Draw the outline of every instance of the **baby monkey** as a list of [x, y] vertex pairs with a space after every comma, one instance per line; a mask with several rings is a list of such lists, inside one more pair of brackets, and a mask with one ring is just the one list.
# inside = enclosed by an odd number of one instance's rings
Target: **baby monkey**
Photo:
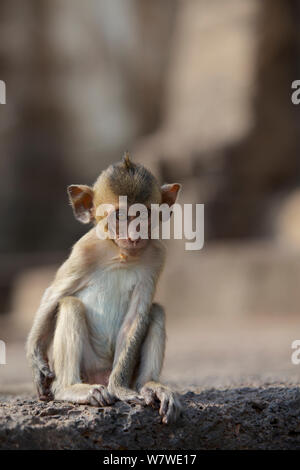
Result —
[[[72, 185], [68, 187], [68, 193], [75, 217], [82, 223], [93, 223], [94, 227], [75, 244], [69, 257], [59, 269], [53, 282], [44, 294], [27, 341], [27, 356], [32, 367], [34, 380], [40, 400], [53, 399], [97, 406], [111, 406], [116, 399], [153, 405], [158, 402], [163, 423], [172, 423], [178, 418], [181, 408], [177, 395], [167, 387], [159, 383], [165, 348], [165, 314], [163, 308], [153, 300], [157, 282], [165, 261], [165, 248], [159, 239], [131, 237], [130, 230], [126, 238], [120, 236], [118, 228], [120, 216], [119, 196], [127, 196], [127, 206], [137, 203], [143, 204], [148, 208], [151, 219], [151, 204], [166, 204], [171, 207], [175, 202], [180, 188], [180, 184], [168, 184], [160, 187], [152, 174], [141, 165], [132, 162], [126, 153], [121, 162], [110, 166], [100, 174], [93, 188], [85, 185]], [[96, 225], [103, 221], [103, 213], [98, 216], [97, 207], [108, 203], [112, 209], [104, 215], [108, 217], [113, 214], [117, 223], [115, 237], [99, 238]], [[128, 217], [126, 224], [135, 218]]]

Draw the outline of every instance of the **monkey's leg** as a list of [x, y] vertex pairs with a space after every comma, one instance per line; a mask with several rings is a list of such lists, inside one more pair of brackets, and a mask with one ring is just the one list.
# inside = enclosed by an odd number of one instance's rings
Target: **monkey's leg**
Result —
[[167, 387], [159, 383], [159, 376], [162, 368], [164, 356], [166, 335], [165, 330], [165, 313], [163, 308], [159, 305], [154, 303], [150, 311], [151, 317], [151, 322], [146, 337], [142, 346], [140, 364], [136, 382], [136, 386], [148, 405], [154, 405], [158, 400], [160, 403], [160, 408], [159, 412], [162, 417], [162, 422], [166, 424], [176, 421], [181, 412], [181, 405], [177, 394]]
[[92, 367], [96, 364], [98, 359], [91, 346], [87, 323], [84, 304], [78, 299], [74, 297], [65, 297], [60, 301], [53, 344], [53, 363], [56, 380], [53, 382], [52, 389], [55, 399], [70, 402], [100, 406], [110, 405], [115, 401], [109, 393], [104, 385], [91, 385], [82, 383], [81, 378], [82, 368], [84, 363], [89, 363]]

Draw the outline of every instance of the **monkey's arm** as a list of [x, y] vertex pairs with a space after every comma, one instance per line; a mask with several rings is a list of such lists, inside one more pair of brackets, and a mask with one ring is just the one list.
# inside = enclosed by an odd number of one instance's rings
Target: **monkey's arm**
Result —
[[77, 249], [74, 247], [69, 259], [61, 266], [57, 273], [54, 281], [45, 292], [40, 305], [36, 313], [31, 331], [28, 337], [26, 348], [28, 359], [33, 371], [33, 378], [39, 395], [41, 399], [46, 399], [50, 397], [50, 386], [54, 378], [54, 374], [50, 370], [48, 362], [48, 350], [52, 340], [55, 326], [55, 314], [60, 300], [64, 297], [72, 294], [81, 288], [86, 282], [88, 271]]
[[131, 303], [117, 338], [113, 367], [108, 386], [109, 391], [121, 400], [134, 400], [136, 396], [133, 391], [129, 389], [135, 367], [136, 367], [139, 357], [141, 346], [149, 326], [150, 320], [149, 313], [152, 302], [155, 286], [151, 279], [146, 282], [141, 282], [136, 285], [132, 294]]
[[49, 394], [50, 385], [54, 378], [54, 375], [51, 371], [48, 364], [47, 351], [50, 344], [51, 338], [53, 336], [55, 311], [59, 300], [59, 296], [56, 296], [51, 285], [45, 292], [39, 308], [36, 313], [33, 325], [28, 338], [26, 347], [28, 360], [32, 369], [34, 382], [37, 388], [38, 395], [42, 399], [46, 399]]

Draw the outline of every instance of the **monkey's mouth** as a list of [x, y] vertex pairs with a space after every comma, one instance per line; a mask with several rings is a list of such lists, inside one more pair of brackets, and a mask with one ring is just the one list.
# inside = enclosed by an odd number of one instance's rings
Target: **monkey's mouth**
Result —
[[129, 245], [134, 247], [140, 245], [143, 240], [140, 238], [135, 240], [131, 240], [129, 239], [128, 241]]
[[146, 246], [147, 242], [147, 239], [146, 239], [139, 238], [135, 240], [127, 239], [117, 239], [116, 242], [119, 246], [120, 247], [124, 249], [132, 252], [140, 249]]

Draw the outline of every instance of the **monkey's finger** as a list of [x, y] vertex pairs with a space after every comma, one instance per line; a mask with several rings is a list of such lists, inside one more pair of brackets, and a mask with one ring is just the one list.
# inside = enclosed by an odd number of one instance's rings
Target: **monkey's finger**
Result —
[[169, 424], [175, 421], [176, 421], [177, 415], [175, 403], [173, 397], [170, 397], [168, 408], [166, 413], [162, 420], [164, 424]]
[[39, 394], [39, 397], [46, 397], [43, 399], [46, 399], [51, 400], [53, 397], [52, 391], [50, 389], [42, 388]]
[[166, 424], [170, 424], [175, 422], [178, 419], [182, 412], [182, 407], [179, 399], [178, 399], [176, 395], [171, 395], [169, 400], [169, 404], [167, 412], [165, 416], [162, 421]]
[[41, 379], [37, 379], [39, 380], [36, 380], [36, 388], [39, 399], [43, 399], [41, 397], [45, 396], [46, 394], [46, 392], [45, 387], [44, 387]]
[[116, 398], [108, 392], [107, 388], [105, 388], [102, 390], [102, 394], [103, 398], [108, 406], [114, 404], [116, 402]]
[[48, 394], [46, 395], [41, 395], [39, 396], [39, 400], [44, 401], [51, 401], [53, 400], [53, 396], [52, 394]]
[[94, 396], [90, 396], [89, 399], [89, 401], [90, 405], [95, 406], [97, 406], [98, 408], [99, 404], [95, 397]]
[[92, 390], [91, 395], [96, 399], [100, 406], [109, 406], [113, 404], [116, 400], [115, 397], [110, 394], [107, 389], [104, 385], [100, 385], [98, 386]]
[[52, 395], [52, 391], [50, 385], [50, 383], [40, 382], [39, 393], [39, 395], [49, 396], [51, 399]]
[[40, 400], [51, 400], [53, 399], [53, 395], [52, 390], [48, 387], [46, 387], [43, 383], [39, 382], [37, 385], [37, 392]]
[[88, 399], [90, 404], [93, 406], [102, 406], [101, 393], [95, 388], [91, 390], [90, 390]]
[[125, 397], [124, 398], [123, 400], [129, 403], [138, 404], [142, 405], [143, 404], [145, 403], [143, 396], [137, 395], [129, 395]]
[[94, 389], [92, 397], [93, 396], [95, 398], [100, 406], [103, 407], [107, 405], [105, 398], [104, 398], [102, 390], [96, 389]]
[[155, 392], [151, 389], [147, 389], [143, 390], [143, 396], [146, 403], [146, 405], [154, 405], [155, 403], [156, 397]]
[[45, 390], [50, 391], [51, 389], [51, 385], [54, 379], [49, 377], [46, 377], [43, 383], [43, 386]]
[[48, 369], [49, 370], [40, 370], [39, 372], [38, 379], [41, 383], [43, 386], [47, 386], [47, 385], [52, 383], [55, 377], [55, 374]]
[[40, 380], [42, 384], [45, 388], [49, 388], [51, 384], [55, 378], [55, 374], [48, 368], [44, 367], [40, 372]]
[[37, 381], [39, 382], [36, 382], [36, 386], [38, 397], [41, 401], [51, 400], [53, 397], [51, 390], [48, 388], [44, 387], [41, 381]]
[[37, 377], [34, 378], [34, 382], [36, 389], [36, 391], [39, 397], [42, 393], [40, 380], [37, 379]]
[[159, 414], [164, 417], [166, 416], [168, 410], [169, 404], [169, 396], [167, 394], [163, 394], [163, 396], [161, 400], [161, 406], [160, 404]]

